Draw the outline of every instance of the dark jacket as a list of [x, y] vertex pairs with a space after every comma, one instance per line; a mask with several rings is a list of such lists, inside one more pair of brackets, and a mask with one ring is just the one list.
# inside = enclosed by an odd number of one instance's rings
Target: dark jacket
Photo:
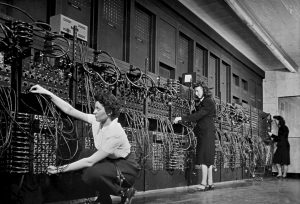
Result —
[[284, 127], [279, 127], [278, 132], [278, 136], [274, 135], [270, 136], [275, 140], [273, 141], [277, 142], [277, 147], [280, 146], [289, 146], [288, 138], [289, 132], [289, 130], [287, 126], [282, 126]]
[[193, 113], [189, 115], [185, 116], [182, 117], [182, 121], [185, 122], [196, 122], [196, 126], [195, 129], [203, 130], [204, 129], [210, 129], [214, 131], [215, 130], [214, 119], [216, 116], [216, 106], [214, 101], [211, 97], [207, 97], [203, 99], [197, 107], [196, 105], [196, 111]]

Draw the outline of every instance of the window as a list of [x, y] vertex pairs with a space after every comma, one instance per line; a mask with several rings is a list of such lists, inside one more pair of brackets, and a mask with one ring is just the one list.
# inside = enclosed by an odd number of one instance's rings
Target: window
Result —
[[229, 64], [224, 61], [222, 61], [220, 69], [220, 80], [221, 100], [226, 102], [229, 103], [231, 102], [231, 68]]
[[239, 76], [235, 74], [233, 74], [233, 81], [236, 86], [239, 86]]
[[159, 76], [163, 77], [167, 79], [175, 79], [175, 69], [161, 62], [159, 64]]
[[183, 73], [187, 73], [190, 71], [191, 55], [191, 46], [192, 42], [191, 39], [182, 33], [179, 34], [178, 49], [178, 62], [177, 71], [176, 71], [178, 76], [182, 76]]
[[214, 89], [215, 97], [220, 98], [221, 98], [220, 83], [220, 59], [216, 56], [214, 54], [210, 54], [210, 56], [209, 61], [210, 59], [209, 66], [209, 74], [208, 85], [210, 86], [214, 86]]
[[248, 102], [244, 100], [242, 100], [242, 104], [248, 104]]
[[216, 62], [216, 66], [215, 79], [216, 79], [215, 84], [216, 88], [215, 91], [215, 95], [220, 98], [221, 98], [220, 83], [220, 62], [219, 58], [216, 58], [217, 64]]
[[207, 58], [207, 50], [199, 45], [199, 44], [196, 45], [195, 54], [195, 63], [194, 67], [195, 69], [194, 71], [202, 76], [207, 77], [208, 75]]
[[163, 19], [160, 18], [158, 22], [158, 27], [157, 25], [158, 31], [158, 35], [157, 39], [158, 43], [158, 60], [163, 63], [169, 66], [174, 67], [176, 66], [176, 44], [177, 28], [173, 25]]
[[238, 98], [239, 97], [233, 96], [233, 101], [231, 102], [239, 104], [240, 103], [240, 99]]
[[231, 68], [228, 64], [228, 66], [226, 66], [226, 82], [227, 80], [226, 87], [226, 102], [229, 103], [231, 102], [230, 98], [231, 100]]
[[152, 50], [154, 50], [153, 39], [153, 17], [154, 19], [153, 14], [138, 4], [136, 4], [135, 9], [134, 23], [130, 50], [131, 48], [130, 59], [130, 63], [144, 70], [144, 69], [146, 65], [146, 59], [148, 59], [148, 71], [154, 73], [155, 73], [155, 67], [153, 61], [153, 55]]
[[248, 82], [246, 80], [242, 79], [241, 82], [242, 80], [242, 86], [243, 90], [248, 91]]
[[112, 56], [121, 60], [124, 60], [124, 37], [125, 35], [124, 28], [127, 22], [125, 15], [125, 4], [123, 0], [106, 0], [102, 1], [99, 1], [99, 14], [100, 18], [98, 22], [99, 22], [97, 29], [97, 50], [104, 50]]

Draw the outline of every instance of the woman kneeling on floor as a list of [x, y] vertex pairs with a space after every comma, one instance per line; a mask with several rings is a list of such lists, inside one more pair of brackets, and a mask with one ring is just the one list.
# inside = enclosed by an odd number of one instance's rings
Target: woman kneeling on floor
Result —
[[132, 186], [139, 173], [140, 169], [135, 160], [134, 153], [130, 153], [130, 144], [124, 130], [118, 121], [118, 117], [120, 113], [120, 105], [116, 97], [108, 92], [104, 91], [98, 93], [95, 97], [95, 108], [93, 114], [87, 114], [76, 109], [68, 103], [51, 92], [38, 85], [34, 85], [30, 90], [30, 92], [48, 95], [56, 106], [68, 115], [91, 124], [93, 137], [96, 150], [83, 151], [79, 160], [69, 164], [61, 166], [49, 166], [47, 170], [49, 174], [54, 174], [79, 170], [82, 170], [82, 181], [100, 193], [96, 201], [102, 204], [111, 204], [112, 202], [110, 195], [121, 195], [121, 203], [130, 203], [134, 192]]

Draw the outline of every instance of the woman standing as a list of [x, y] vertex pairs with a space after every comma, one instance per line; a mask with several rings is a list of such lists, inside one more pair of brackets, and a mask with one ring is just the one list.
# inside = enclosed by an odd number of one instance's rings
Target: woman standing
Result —
[[177, 117], [174, 119], [174, 123], [178, 123], [178, 121], [187, 122], [196, 122], [196, 125], [194, 129], [194, 132], [197, 139], [196, 154], [196, 168], [202, 167], [202, 182], [198, 185], [197, 189], [202, 191], [206, 190], [210, 190], [214, 188], [213, 184], [213, 180], [212, 173], [214, 161], [215, 151], [215, 135], [216, 131], [215, 124], [216, 110], [216, 106], [211, 93], [208, 87], [204, 83], [200, 82], [194, 86], [195, 96], [198, 102], [196, 105], [196, 111], [189, 115], [181, 117]]
[[[278, 134], [276, 135], [270, 132], [269, 133], [269, 134], [277, 144], [277, 148], [274, 155], [273, 159], [273, 163], [276, 164], [276, 165], [278, 172], [277, 178], [282, 178], [280, 177], [286, 178], [288, 167], [290, 163], [290, 145], [288, 141], [289, 130], [287, 126], [285, 125], [285, 121], [283, 117], [278, 115], [274, 116], [273, 117], [275, 123], [278, 127]], [[282, 174], [282, 170], [283, 168], [283, 172]]]
[[[107, 92], [100, 92], [95, 97], [95, 106], [93, 114], [86, 114], [74, 108], [68, 103], [49, 91], [38, 85], [31, 86], [30, 92], [48, 95], [54, 104], [66, 114], [91, 124], [96, 151], [87, 151], [82, 153], [85, 157], [67, 165], [59, 166], [48, 166], [48, 174], [54, 174], [79, 170], [82, 170], [82, 181], [91, 187], [96, 191], [99, 191], [99, 195], [97, 201], [103, 204], [111, 204], [112, 202], [110, 195], [121, 195], [122, 203], [130, 203], [132, 197], [135, 189], [131, 188], [139, 172], [139, 167], [135, 161], [134, 156], [130, 151], [130, 144], [124, 130], [118, 121], [118, 117], [120, 113], [120, 106], [116, 97]], [[125, 180], [121, 181], [117, 176], [124, 176]]]

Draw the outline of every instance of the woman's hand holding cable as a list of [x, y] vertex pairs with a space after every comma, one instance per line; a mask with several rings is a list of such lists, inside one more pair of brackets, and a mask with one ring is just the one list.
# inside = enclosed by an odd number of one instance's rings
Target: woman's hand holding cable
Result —
[[33, 93], [36, 93], [50, 95], [50, 97], [52, 93], [46, 89], [41, 86], [37, 84], [37, 85], [32, 86], [29, 91]]

